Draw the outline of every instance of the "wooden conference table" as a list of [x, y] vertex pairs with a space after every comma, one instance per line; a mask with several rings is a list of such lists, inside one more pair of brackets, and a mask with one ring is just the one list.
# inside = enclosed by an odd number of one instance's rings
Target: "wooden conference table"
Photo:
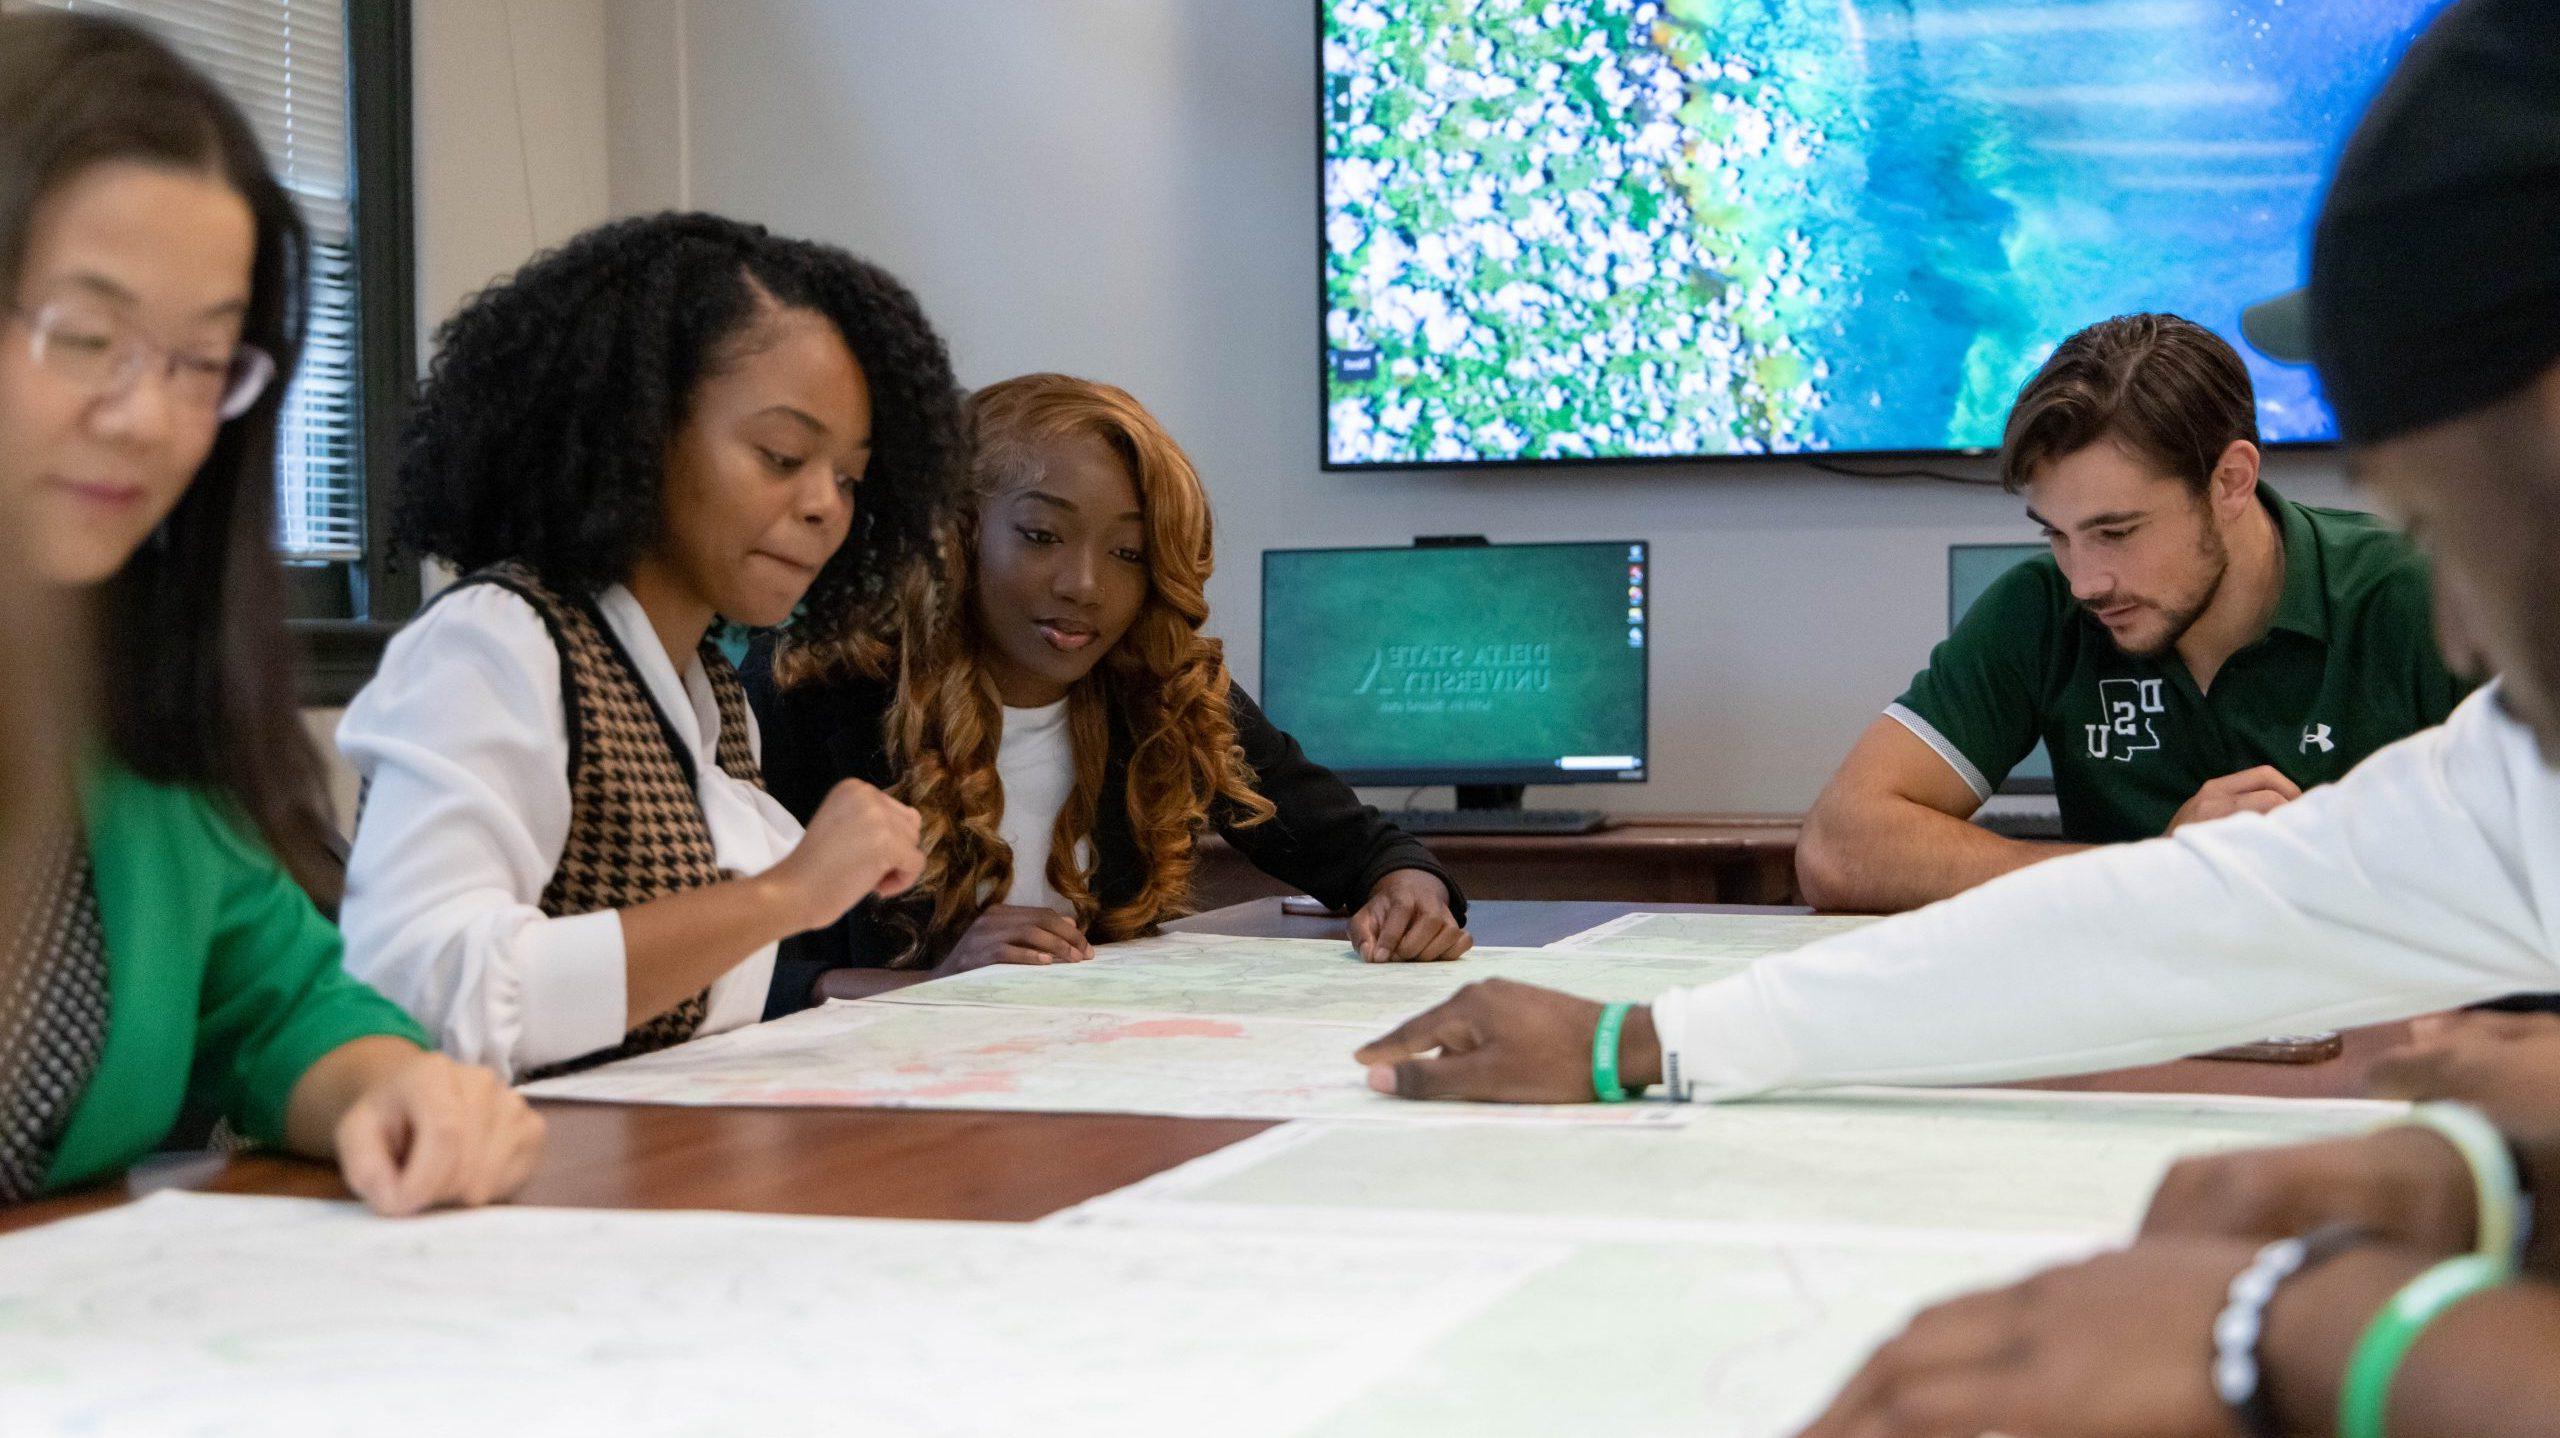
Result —
[[[1269, 1121], [1117, 1115], [840, 1109], [715, 1109], [558, 1102], [542, 1104], [550, 1136], [541, 1168], [518, 1202], [547, 1206], [729, 1210], [818, 1215], [1028, 1221], [1123, 1186], [1275, 1126]], [[2371, 1060], [2405, 1036], [2405, 1025], [2355, 1031], [2341, 1057], [2317, 1064], [2289, 1065], [2192, 1060], [2038, 1085], [2049, 1088], [2335, 1097], [2359, 1095]], [[1539, 946], [1636, 909], [1755, 913], [1807, 911], [1606, 902], [1485, 902], [1472, 906], [1471, 927], [1481, 944]], [[346, 1197], [332, 1167], [292, 1158], [255, 1155], [206, 1162], [189, 1186], [220, 1192]], [[1341, 920], [1284, 916], [1273, 898], [1201, 914], [1174, 927], [1230, 935], [1340, 938]], [[26, 1228], [125, 1202], [127, 1186], [114, 1186], [0, 1211], [0, 1232]], [[1452, 988], [1467, 977], [1463, 962], [1449, 967]]]
[[[1603, 891], [1626, 905], [1657, 911], [1689, 905], [1775, 905], [1796, 903], [1795, 858], [1802, 822], [1801, 813], [1621, 814], [1605, 829], [1590, 834], [1429, 834], [1428, 847], [1473, 899], [1566, 900]], [[1201, 904], [1214, 908], [1293, 892], [1252, 865], [1214, 833], [1203, 840], [1192, 884]]]

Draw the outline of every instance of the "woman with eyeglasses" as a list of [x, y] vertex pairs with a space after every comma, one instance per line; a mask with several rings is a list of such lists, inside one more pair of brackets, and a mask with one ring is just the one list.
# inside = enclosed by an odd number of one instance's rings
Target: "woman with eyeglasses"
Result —
[[407, 1015], [345, 974], [332, 907], [341, 882], [319, 761], [296, 708], [274, 541], [274, 452], [282, 388], [300, 344], [310, 241], [238, 109], [161, 43], [130, 25], [80, 15], [0, 14], [0, 500], [22, 552], [6, 558], [60, 599], [91, 670], [76, 802], [23, 884], [0, 964], [0, 1203], [106, 1178], [162, 1144], [182, 1121], [221, 1116], [252, 1140], [335, 1161], [354, 1193], [386, 1214], [497, 1200], [523, 1185], [540, 1149], [542, 1121], [490, 1073], [433, 1054]]

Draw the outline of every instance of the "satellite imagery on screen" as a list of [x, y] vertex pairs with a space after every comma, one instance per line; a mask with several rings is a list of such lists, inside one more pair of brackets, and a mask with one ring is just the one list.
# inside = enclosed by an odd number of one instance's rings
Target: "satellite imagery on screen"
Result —
[[[1322, 0], [1320, 37], [1327, 462], [1335, 466], [1988, 449], [2017, 388], [2063, 336], [2114, 313], [2170, 309], [2238, 340], [2241, 309], [2300, 285], [2322, 174], [2381, 75], [2441, 0], [1439, 0]], [[2308, 371], [2271, 364], [2246, 348], [2269, 441], [2327, 441], [2334, 430]]]

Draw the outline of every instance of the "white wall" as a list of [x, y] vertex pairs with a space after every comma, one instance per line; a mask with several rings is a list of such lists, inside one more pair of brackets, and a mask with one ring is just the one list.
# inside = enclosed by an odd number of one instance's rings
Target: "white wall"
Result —
[[[471, 293], [518, 267], [537, 250], [557, 244], [607, 217], [611, 175], [605, 0], [424, 0], [413, 8], [412, 83], [417, 332], [422, 365], [436, 327]], [[352, 832], [358, 780], [333, 747], [342, 709], [310, 708], [303, 715], [330, 766], [331, 797], [343, 832]], [[615, 0], [617, 30], [653, 3], [671, 20], [676, 0]], [[670, 97], [678, 68], [638, 63], [656, 56], [632, 48], [627, 72], [662, 76]], [[682, 109], [669, 97], [652, 105], [671, 127]]]
[[[2014, 500], [1989, 487], [1842, 479], [1791, 464], [1453, 474], [1325, 474], [1318, 469], [1313, 5], [1294, 0], [620, 0], [608, 10], [617, 207], [689, 201], [845, 245], [892, 268], [919, 291], [971, 385], [1039, 367], [1082, 373], [1126, 385], [1162, 417], [1208, 476], [1221, 526], [1213, 627], [1250, 684], [1258, 639], [1258, 554], [1264, 547], [1399, 542], [1417, 533], [1483, 532], [1498, 540], [1641, 537], [1654, 541], [1653, 782], [1645, 787], [1545, 791], [1546, 801], [1648, 810], [1801, 809], [1869, 718], [1898, 691], [1943, 629], [1944, 547], [1954, 541], [2031, 538]], [[2330, 461], [2278, 461], [2271, 475], [2296, 496], [2336, 503], [2346, 496]]]
[[537, 250], [555, 245], [607, 217], [609, 184], [606, 32], [607, 0], [426, 0], [413, 8], [413, 151], [418, 265], [416, 296], [422, 354], [436, 326], [471, 293], [518, 267]]

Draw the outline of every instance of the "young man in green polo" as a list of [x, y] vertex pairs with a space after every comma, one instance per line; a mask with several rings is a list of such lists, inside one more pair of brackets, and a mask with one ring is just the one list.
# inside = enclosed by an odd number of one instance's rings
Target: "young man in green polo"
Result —
[[[1804, 897], [1822, 908], [1891, 912], [1925, 905], [2049, 857], [2243, 811], [2266, 812], [2342, 775], [2377, 748], [2445, 720], [2469, 687], [2449, 674], [2432, 641], [2426, 570], [2408, 541], [2367, 514], [2294, 504], [2260, 482], [2253, 391], [2239, 356], [2215, 333], [2175, 316], [2148, 314], [2112, 318], [2067, 339], [2020, 394], [2003, 437], [2003, 482], [2044, 530], [2053, 552], [1996, 580], [1900, 698], [1868, 728], [1809, 814], [1797, 858]], [[2040, 740], [2052, 754], [2064, 842], [2004, 839], [1967, 820]]]

